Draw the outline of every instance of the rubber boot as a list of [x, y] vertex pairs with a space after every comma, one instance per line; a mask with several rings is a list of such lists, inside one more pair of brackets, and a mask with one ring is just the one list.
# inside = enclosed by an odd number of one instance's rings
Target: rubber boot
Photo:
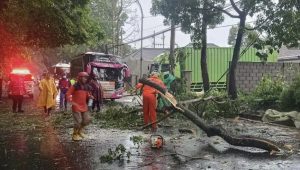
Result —
[[74, 141], [78, 141], [82, 140], [82, 137], [79, 135], [78, 130], [79, 129], [74, 128], [72, 136], [72, 140]]
[[82, 138], [86, 138], [87, 136], [87, 135], [83, 133], [83, 131], [84, 127], [82, 126], [81, 126], [78, 131], [78, 135]]

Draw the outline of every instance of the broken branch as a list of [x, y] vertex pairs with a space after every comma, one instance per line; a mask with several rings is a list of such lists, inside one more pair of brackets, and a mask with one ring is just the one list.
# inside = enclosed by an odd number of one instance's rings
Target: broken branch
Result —
[[178, 103], [183, 104], [187, 104], [196, 102], [205, 101], [212, 100], [216, 97], [210, 96], [206, 98], [190, 99], [192, 100], [181, 101]]
[[237, 146], [254, 147], [266, 150], [270, 152], [275, 152], [273, 151], [279, 152], [280, 150], [279, 146], [278, 146], [273, 142], [266, 139], [263, 139], [255, 137], [249, 137], [237, 136], [231, 135], [222, 128], [212, 127], [214, 126], [208, 126], [205, 121], [201, 118], [195, 113], [191, 111], [184, 107], [183, 106], [182, 104], [178, 104], [174, 96], [166, 91], [165, 89], [161, 87], [157, 84], [146, 79], [140, 79], [140, 81], [139, 82], [152, 87], [156, 89], [161, 92], [163, 97], [164, 97], [173, 105], [174, 109], [175, 109], [181, 113], [186, 117], [189, 119], [206, 133], [208, 137], [215, 136], [219, 136], [229, 143], [229, 144]]

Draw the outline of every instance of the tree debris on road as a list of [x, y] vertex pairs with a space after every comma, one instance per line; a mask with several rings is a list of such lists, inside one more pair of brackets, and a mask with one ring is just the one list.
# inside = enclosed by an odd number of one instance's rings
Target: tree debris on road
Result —
[[251, 136], [237, 136], [230, 134], [224, 129], [221, 127], [216, 127], [207, 125], [206, 122], [195, 113], [184, 107], [182, 104], [178, 103], [174, 96], [165, 90], [165, 89], [154, 83], [145, 79], [140, 79], [139, 81], [140, 83], [145, 84], [154, 88], [158, 90], [164, 98], [168, 100], [173, 106], [173, 108], [181, 113], [185, 116], [200, 128], [206, 133], [208, 137], [214, 136], [218, 136], [222, 137], [225, 141], [232, 145], [238, 146], [249, 147], [253, 147], [258, 148], [269, 151], [271, 155], [272, 154], [280, 152], [284, 148], [280, 148], [280, 146], [274, 142], [269, 140]]

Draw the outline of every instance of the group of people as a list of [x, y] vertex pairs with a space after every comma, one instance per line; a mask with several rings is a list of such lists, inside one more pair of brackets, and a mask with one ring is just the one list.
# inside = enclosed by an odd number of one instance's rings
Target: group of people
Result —
[[[84, 127], [89, 124], [90, 120], [91, 120], [88, 111], [92, 111], [96, 108], [100, 112], [100, 104], [102, 103], [103, 95], [101, 85], [97, 81], [94, 75], [91, 79], [88, 73], [84, 72], [79, 72], [76, 83], [67, 79], [65, 75], [60, 79], [57, 88], [53, 77], [48, 73], [44, 73], [43, 78], [39, 83], [39, 89], [40, 93], [37, 101], [37, 106], [43, 108], [45, 116], [50, 116], [51, 110], [55, 107], [56, 103], [56, 97], [60, 91], [60, 108], [67, 109], [67, 103], [71, 103], [72, 107], [72, 111], [75, 122], [73, 136], [72, 134], [72, 139], [76, 141], [83, 139], [86, 135], [82, 132]], [[9, 86], [9, 92], [11, 97], [13, 101], [13, 112], [23, 112], [22, 107], [23, 97], [25, 93], [25, 85], [24, 81], [21, 76], [16, 76], [11, 78]], [[92, 99], [92, 105], [88, 106], [86, 102]]]
[[[91, 78], [88, 73], [84, 72], [80, 72], [77, 78], [77, 82], [72, 82], [68, 80], [66, 76], [63, 76], [59, 81], [57, 89], [53, 79], [47, 72], [45, 75], [43, 80], [39, 83], [40, 93], [38, 102], [38, 106], [43, 107], [46, 115], [50, 115], [51, 108], [55, 107], [55, 100], [58, 93], [59, 88], [60, 94], [60, 108], [67, 109], [67, 103], [70, 103], [72, 106], [72, 111], [74, 119], [74, 128], [72, 138], [75, 141], [81, 140], [87, 136], [83, 132], [84, 127], [88, 125], [91, 119], [88, 111], [92, 111], [96, 105], [97, 107], [97, 111], [101, 110], [100, 109], [100, 101], [102, 98], [102, 93], [100, 84], [97, 81], [95, 77]], [[93, 100], [93, 104], [90, 109], [87, 104], [88, 100]]]
[[[58, 87], [55, 85], [55, 81], [49, 73], [44, 73], [44, 78], [40, 81], [39, 86], [40, 93], [38, 99], [38, 106], [43, 108], [45, 115], [49, 116], [52, 108], [55, 107], [56, 97], [60, 91], [60, 109], [67, 109], [67, 103], [70, 103], [72, 106], [72, 111], [75, 123], [72, 138], [75, 141], [81, 140], [87, 136], [83, 132], [84, 127], [90, 123], [91, 119], [88, 111], [94, 110], [95, 108], [100, 112], [100, 106], [102, 102], [103, 98], [103, 92], [101, 86], [97, 81], [97, 78], [94, 76], [90, 77], [89, 73], [83, 72], [78, 73], [77, 82], [71, 82], [65, 75], [59, 80]], [[156, 132], [157, 126], [155, 122], [156, 120], [157, 95], [159, 94], [159, 91], [147, 85], [139, 84], [136, 85], [136, 90], [140, 89], [142, 91], [143, 99], [143, 103], [144, 123], [147, 124], [153, 123], [152, 126], [152, 132]], [[13, 100], [13, 112], [23, 112], [22, 107], [23, 96], [25, 93], [25, 89], [24, 80], [20, 77], [12, 77], [9, 87], [10, 94]], [[162, 87], [166, 88], [166, 87], [162, 80], [160, 80], [158, 72], [153, 72], [148, 79], [153, 82], [156, 83]], [[89, 101], [93, 101], [91, 106]]]
[[[40, 92], [37, 102], [37, 106], [42, 107], [44, 110], [45, 115], [50, 115], [51, 110], [56, 104], [56, 96], [60, 93], [59, 100], [60, 109], [67, 110], [67, 99], [66, 95], [71, 86], [77, 82], [72, 79], [71, 80], [67, 79], [66, 75], [63, 75], [59, 82], [57, 87], [53, 78], [50, 73], [43, 73], [43, 79], [39, 83], [38, 87]], [[24, 78], [22, 76], [14, 75], [10, 77], [10, 82], [8, 86], [8, 93], [13, 102], [13, 106], [12, 109], [14, 113], [21, 112], [25, 112], [22, 109], [23, 97], [26, 93]], [[96, 112], [100, 111], [100, 106], [102, 102], [103, 96], [101, 85], [97, 82], [95, 78], [93, 78], [88, 80], [89, 92], [95, 96], [92, 106], [90, 107], [90, 111], [94, 111], [96, 107]], [[0, 84], [2, 81], [0, 79]]]

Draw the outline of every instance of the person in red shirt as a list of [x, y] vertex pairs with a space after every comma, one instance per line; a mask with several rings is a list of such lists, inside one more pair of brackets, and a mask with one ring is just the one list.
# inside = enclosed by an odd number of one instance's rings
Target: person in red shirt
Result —
[[67, 79], [66, 75], [63, 75], [61, 79], [59, 81], [59, 85], [58, 85], [60, 92], [60, 109], [61, 109], [65, 108], [63, 109], [67, 110], [67, 107], [66, 94], [71, 85], [70, 81]]
[[95, 108], [97, 107], [96, 113], [97, 112], [99, 112], [101, 107], [100, 108], [100, 104], [104, 103], [103, 102], [103, 90], [101, 85], [97, 80], [97, 79], [96, 75], [93, 75], [89, 83], [92, 89], [92, 94], [94, 98], [91, 110], [94, 111]]
[[87, 83], [88, 77], [89, 77], [88, 73], [84, 72], [80, 72], [78, 75], [78, 81], [72, 86], [71, 86], [66, 95], [67, 96], [67, 100], [72, 104], [72, 110], [75, 123], [74, 125], [74, 129], [72, 137], [73, 141], [77, 141], [81, 140], [87, 136], [83, 133], [83, 128], [89, 124], [91, 120], [90, 116], [88, 112], [88, 107], [87, 102], [89, 99], [93, 99], [93, 96], [90, 94], [91, 88]]
[[[144, 85], [140, 83], [138, 83], [136, 87], [136, 89], [142, 89], [143, 99], [143, 106], [144, 120], [144, 124], [147, 125], [147, 124], [155, 122], [157, 118], [156, 114], [157, 100], [157, 94], [159, 93], [158, 90], [155, 89], [147, 85]], [[153, 82], [161, 86], [162, 87], [166, 88], [164, 84], [160, 79], [159, 77], [159, 73], [155, 72], [153, 72], [148, 79], [148, 80]], [[157, 131], [157, 127], [156, 123], [154, 124], [152, 124], [152, 132], [156, 132]]]
[[12, 75], [10, 78], [9, 88], [8, 90], [11, 97], [13, 101], [13, 112], [16, 113], [16, 112], [23, 113], [24, 111], [22, 109], [23, 97], [26, 93], [25, 85], [23, 76], [18, 75]]

